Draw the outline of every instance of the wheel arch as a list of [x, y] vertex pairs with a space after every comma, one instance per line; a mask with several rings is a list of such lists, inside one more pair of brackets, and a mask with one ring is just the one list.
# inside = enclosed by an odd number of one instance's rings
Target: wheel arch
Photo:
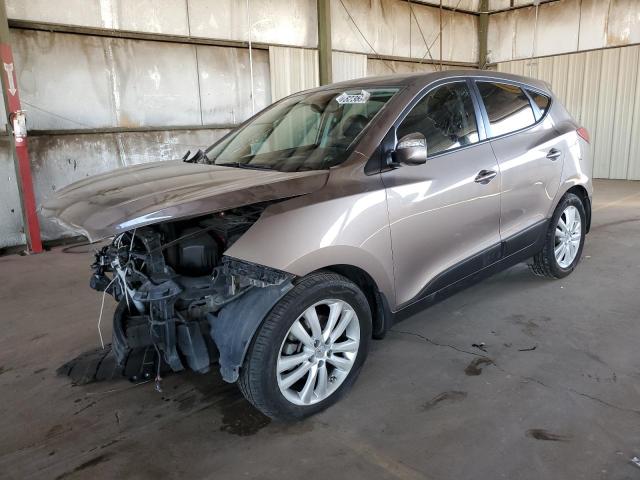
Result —
[[582, 185], [574, 185], [565, 192], [565, 194], [570, 193], [574, 194], [579, 197], [583, 205], [585, 210], [586, 220], [586, 228], [585, 232], [587, 233], [590, 231], [592, 211], [591, 206], [591, 202], [587, 189]]
[[373, 277], [361, 268], [353, 265], [345, 264], [335, 264], [323, 268], [319, 270], [330, 271], [341, 275], [348, 279], [358, 286], [365, 296], [369, 304], [372, 315], [372, 330], [373, 338], [382, 339], [392, 324], [392, 314], [390, 310], [388, 302], [384, 294], [380, 290]]

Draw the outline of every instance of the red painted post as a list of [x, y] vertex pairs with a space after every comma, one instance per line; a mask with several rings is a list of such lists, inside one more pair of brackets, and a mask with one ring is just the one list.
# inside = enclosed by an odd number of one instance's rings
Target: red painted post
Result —
[[8, 121], [13, 133], [12, 145], [15, 150], [15, 158], [18, 183], [22, 204], [23, 217], [28, 249], [32, 253], [42, 253], [42, 245], [39, 222], [36, 211], [36, 205], [27, 142], [27, 131], [24, 122], [24, 114], [21, 109], [17, 80], [11, 47], [9, 43], [9, 33], [4, 0], [0, 0], [0, 63], [3, 94]]

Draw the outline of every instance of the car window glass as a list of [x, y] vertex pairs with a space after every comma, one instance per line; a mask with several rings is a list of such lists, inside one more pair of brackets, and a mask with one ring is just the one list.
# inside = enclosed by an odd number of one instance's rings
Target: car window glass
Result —
[[550, 98], [542, 94], [529, 90], [527, 92], [533, 101], [537, 106], [540, 112], [536, 112], [536, 120], [539, 120], [546, 112], [549, 107], [550, 103]]
[[429, 93], [417, 103], [397, 129], [397, 138], [399, 139], [408, 134], [417, 132], [423, 134], [427, 141], [428, 156], [430, 157], [439, 153], [478, 142], [478, 133], [475, 112], [468, 87], [465, 82], [458, 82], [439, 87]]
[[495, 137], [521, 129], [534, 124], [536, 120], [530, 102], [524, 91], [517, 86], [499, 83], [489, 82], [476, 82], [488, 115], [491, 128], [491, 136]]

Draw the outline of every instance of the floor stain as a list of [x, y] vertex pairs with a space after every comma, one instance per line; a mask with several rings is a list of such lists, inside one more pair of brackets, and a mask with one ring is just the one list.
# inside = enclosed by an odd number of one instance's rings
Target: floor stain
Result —
[[55, 424], [57, 425], [54, 425], [49, 429], [45, 435], [45, 439], [50, 439], [59, 435], [66, 432], [71, 430], [71, 426], [64, 426], [60, 424]]
[[4, 374], [5, 373], [6, 373], [12, 369], [10, 368], [5, 368], [4, 366], [0, 366], [0, 375]]
[[527, 437], [533, 438], [537, 440], [563, 442], [569, 441], [572, 437], [570, 436], [555, 434], [543, 429], [529, 429], [526, 433]]
[[58, 476], [57, 476], [55, 480], [61, 480], [70, 476], [76, 473], [87, 469], [104, 462], [110, 459], [112, 455], [108, 453], [98, 456], [81, 464], [73, 469]]
[[238, 398], [229, 402], [221, 402], [220, 407], [222, 415], [222, 423], [220, 430], [234, 435], [243, 436], [249, 436], [254, 435], [269, 424], [271, 420], [256, 409], [238, 393]]
[[38, 369], [33, 372], [34, 374], [38, 374], [43, 372], [47, 370], [47, 368], [42, 368]]
[[436, 396], [432, 399], [421, 406], [422, 411], [428, 411], [435, 407], [443, 402], [449, 402], [453, 403], [463, 401], [467, 396], [467, 392], [463, 391], [446, 391]]
[[491, 365], [495, 362], [489, 358], [485, 357], [481, 357], [473, 360], [469, 364], [464, 371], [467, 376], [476, 376], [481, 375], [483, 366], [486, 365]]

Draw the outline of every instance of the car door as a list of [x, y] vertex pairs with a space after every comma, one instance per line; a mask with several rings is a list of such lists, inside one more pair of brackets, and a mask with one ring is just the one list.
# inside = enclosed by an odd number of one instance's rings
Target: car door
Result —
[[386, 190], [392, 245], [396, 291], [396, 307], [402, 308], [479, 269], [493, 256], [499, 255], [500, 174], [496, 160], [485, 136], [476, 99], [471, 93], [471, 83], [463, 79], [431, 87], [396, 124], [396, 140], [410, 133], [422, 133], [427, 140], [428, 158], [425, 164], [414, 166], [402, 166], [383, 173], [382, 177]]
[[560, 184], [564, 155], [568, 148], [559, 137], [549, 116], [545, 115], [550, 105], [550, 98], [542, 93], [523, 86], [502, 81], [477, 80], [476, 84], [481, 102], [492, 147], [499, 164], [502, 178], [501, 237], [509, 246], [507, 251], [513, 251], [513, 246], [526, 247], [529, 240], [531, 244], [545, 228], [545, 221]]

